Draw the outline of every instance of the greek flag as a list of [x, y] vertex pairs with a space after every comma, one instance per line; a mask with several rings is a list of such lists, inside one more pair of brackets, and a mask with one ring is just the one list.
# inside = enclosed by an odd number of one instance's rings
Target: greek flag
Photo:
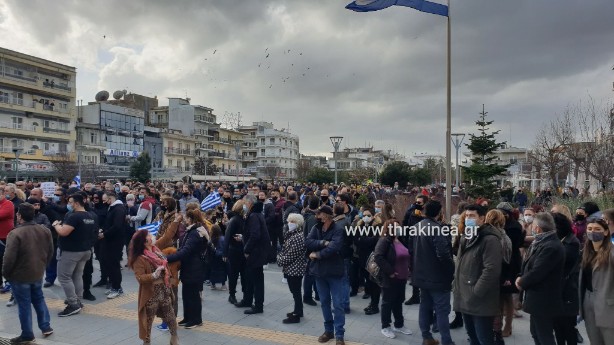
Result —
[[209, 209], [213, 208], [221, 204], [221, 198], [218, 192], [211, 192], [201, 203], [201, 210], [205, 211]]
[[81, 180], [80, 175], [76, 175], [73, 180], [75, 183], [76, 181], [77, 187], [78, 188], [80, 188], [81, 184], [80, 186]]
[[156, 235], [162, 222], [160, 221], [157, 222], [149, 224], [147, 224], [138, 228], [138, 230], [146, 230], [151, 234], [154, 236]]
[[409, 7], [424, 12], [444, 16], [448, 16], [448, 6], [440, 3], [442, 0], [434, 0], [430, 1], [426, 0], [356, 0], [346, 6], [346, 9], [352, 10], [358, 12], [368, 12], [381, 10], [395, 5]]

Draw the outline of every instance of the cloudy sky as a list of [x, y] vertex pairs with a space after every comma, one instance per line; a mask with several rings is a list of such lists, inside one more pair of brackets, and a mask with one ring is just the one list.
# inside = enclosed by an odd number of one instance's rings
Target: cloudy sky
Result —
[[[0, 0], [0, 30], [4, 33], [0, 44], [4, 47], [78, 67], [77, 98], [92, 102], [96, 91], [126, 89], [131, 92], [158, 97], [164, 105], [167, 97], [191, 97], [192, 103], [213, 107], [221, 120], [223, 114], [241, 112], [243, 124], [265, 120], [299, 135], [302, 153], [315, 154], [332, 151], [328, 136], [339, 135], [345, 137], [342, 147], [371, 145], [411, 156], [414, 152], [445, 153], [446, 19], [399, 6], [373, 13], [356, 13], [343, 9], [349, 0], [216, 0], [49, 1], [45, 0]], [[530, 146], [539, 126], [571, 104], [591, 96], [599, 102], [611, 101], [614, 58], [614, 0], [566, 1], [557, 6], [549, 0], [486, 1], [453, 1], [452, 15], [453, 33], [453, 132], [472, 133], [483, 102], [502, 138], [519, 147]]]

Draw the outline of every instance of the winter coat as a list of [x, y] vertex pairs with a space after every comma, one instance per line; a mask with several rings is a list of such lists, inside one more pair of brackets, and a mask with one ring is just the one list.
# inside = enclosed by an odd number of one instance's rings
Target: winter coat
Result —
[[573, 233], [571, 233], [561, 241], [565, 250], [565, 259], [562, 286], [562, 291], [563, 301], [561, 315], [572, 316], [578, 315], [579, 307], [579, 277], [581, 257], [580, 252], [580, 243]]
[[17, 227], [9, 233], [7, 238], [3, 262], [3, 274], [7, 281], [18, 283], [31, 283], [42, 280], [46, 267], [51, 260], [54, 254], [53, 242], [50, 230], [44, 226], [29, 222]]
[[495, 316], [500, 314], [500, 280], [503, 258], [501, 240], [502, 235], [498, 229], [489, 224], [485, 224], [478, 229], [477, 236], [470, 240], [462, 236], [460, 244], [454, 284], [454, 311], [476, 316]]
[[243, 242], [237, 241], [233, 238], [238, 234], [244, 235], [244, 231], [245, 221], [242, 216], [231, 211], [228, 215], [230, 219], [227, 224], [226, 229], [225, 236], [225, 240], [223, 248], [223, 256], [228, 258], [239, 257], [243, 257]]
[[267, 264], [268, 258], [271, 248], [271, 243], [268, 230], [266, 226], [266, 222], [262, 213], [263, 207], [263, 203], [257, 201], [252, 207], [252, 211], [248, 214], [245, 225], [245, 232], [243, 236], [244, 246], [244, 253], [249, 255], [246, 260], [247, 268], [254, 268]]
[[223, 250], [226, 241], [224, 236], [222, 236], [218, 239], [218, 243], [215, 246], [215, 254], [213, 257], [213, 259], [208, 266], [208, 272], [207, 276], [209, 281], [213, 284], [219, 284], [224, 283], [227, 279], [228, 269], [228, 265], [223, 260]]
[[307, 238], [308, 235], [317, 222], [316, 218], [315, 211], [308, 209], [303, 213], [305, 223], [303, 228], [304, 232], [304, 238]]
[[14, 227], [14, 223], [15, 215], [13, 205], [10, 200], [6, 199], [0, 200], [0, 240], [5, 240], [10, 232]]
[[123, 245], [124, 241], [125, 227], [127, 226], [126, 219], [126, 208], [120, 200], [116, 200], [109, 208], [105, 221], [104, 225], [102, 226], [104, 237], [104, 241], [109, 244]]
[[[592, 290], [594, 294], [593, 298], [596, 302], [594, 305], [594, 310], [597, 327], [602, 327], [611, 329], [614, 328], [614, 304], [614, 246], [610, 252], [608, 264], [597, 267], [592, 269], [592, 287], [599, 287]], [[583, 305], [586, 291], [586, 287], [583, 283], [580, 289], [581, 293], [581, 302]], [[579, 308], [583, 317], [584, 317], [584, 307]]]
[[[416, 236], [413, 241], [413, 251], [410, 251], [413, 261], [412, 266], [413, 270], [412, 279], [412, 285], [419, 288], [440, 291], [447, 291], [451, 290], [455, 267], [452, 255], [451, 237], [441, 234], [435, 234], [428, 236]], [[426, 219], [420, 222], [424, 228], [443, 226], [432, 219]]]
[[[380, 237], [378, 241], [374, 250], [374, 259], [379, 268], [380, 268], [382, 281], [382, 288], [388, 288], [391, 286], [392, 278], [389, 276], [395, 273], [396, 257], [396, 253], [394, 241], [394, 237], [390, 236], [386, 236], [384, 237]], [[409, 265], [406, 269], [409, 270]]]
[[[325, 233], [323, 230], [323, 224], [318, 224], [313, 227], [305, 241], [305, 245], [307, 250], [307, 254], [315, 252], [317, 257], [315, 260], [310, 260], [308, 264], [310, 274], [316, 277], [325, 278], [339, 278], [343, 277], [345, 270], [344, 259], [341, 253], [343, 242], [343, 231], [333, 222]], [[327, 246], [325, 244], [326, 240], [329, 242]]]
[[198, 228], [202, 231], [207, 231], [201, 224], [193, 224], [186, 228], [186, 231], [180, 239], [177, 252], [167, 257], [168, 262], [172, 263], [177, 261], [181, 261], [180, 280], [183, 283], [202, 283], [204, 280], [205, 270], [203, 260], [200, 258], [205, 249], [206, 241], [200, 234]]
[[304, 275], [307, 261], [305, 245], [305, 241], [302, 228], [297, 227], [295, 230], [287, 231], [284, 235], [284, 244], [281, 251], [277, 256], [277, 263], [282, 269], [284, 275], [295, 277], [301, 277]]
[[[509, 215], [506, 220], [504, 228], [507, 235], [510, 239], [512, 246], [511, 258], [509, 263], [503, 262], [501, 273], [501, 293], [517, 293], [518, 291], [514, 283], [516, 278], [520, 272], [522, 261], [520, 250], [524, 243], [525, 235], [523, 234], [522, 227], [519, 222], [515, 220]], [[504, 281], [510, 281], [511, 285], [507, 286], [503, 286]]]
[[538, 236], [529, 249], [529, 254], [522, 266], [520, 285], [524, 292], [524, 299], [523, 310], [531, 315], [546, 316], [555, 316], [560, 314], [562, 301], [562, 287], [563, 269], [565, 252], [563, 246], [554, 231], [547, 233], [543, 233], [544, 238], [540, 240]]

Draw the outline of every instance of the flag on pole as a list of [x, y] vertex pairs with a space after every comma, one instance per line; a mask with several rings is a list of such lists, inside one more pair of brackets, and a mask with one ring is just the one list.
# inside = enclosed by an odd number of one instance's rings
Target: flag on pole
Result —
[[157, 222], [149, 224], [147, 224], [138, 228], [138, 230], [147, 230], [151, 235], [155, 236], [157, 233], [162, 222], [160, 221]]
[[448, 16], [448, 6], [441, 3], [441, 0], [430, 0], [432, 1], [424, 0], [356, 0], [346, 6], [346, 9], [352, 10], [358, 12], [368, 12], [381, 10], [395, 5], [409, 7], [424, 12], [444, 16]]
[[201, 210], [205, 211], [209, 209], [213, 208], [221, 204], [221, 198], [218, 192], [211, 192], [201, 203]]
[[78, 188], [80, 188], [81, 178], [80, 180], [80, 175], [76, 175], [73, 180], [75, 183], [76, 181], [77, 187]]

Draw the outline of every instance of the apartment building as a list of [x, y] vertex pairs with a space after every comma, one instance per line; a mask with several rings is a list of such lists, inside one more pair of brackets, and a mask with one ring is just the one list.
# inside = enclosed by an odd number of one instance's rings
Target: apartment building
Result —
[[[32, 178], [50, 176], [53, 172], [52, 160], [75, 160], [75, 146], [76, 134], [74, 130], [75, 126], [76, 68], [7, 49], [0, 48], [0, 171], [10, 178], [17, 167], [21, 176]], [[18, 167], [15, 160], [16, 155], [20, 156]]]

